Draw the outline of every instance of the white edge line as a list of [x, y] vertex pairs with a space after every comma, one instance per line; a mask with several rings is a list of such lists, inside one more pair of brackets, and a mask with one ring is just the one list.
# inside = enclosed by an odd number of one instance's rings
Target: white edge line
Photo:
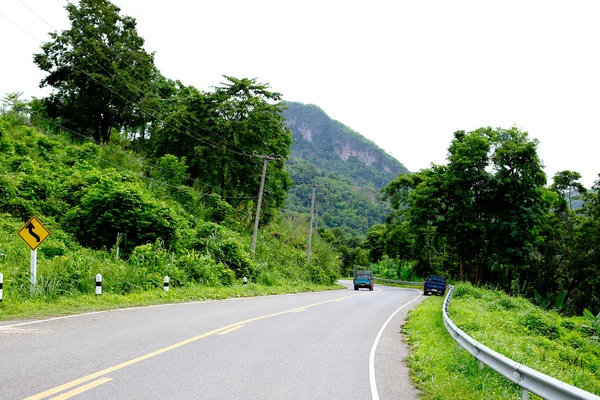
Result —
[[69, 315], [65, 316], [51, 318], [47, 319], [31, 321], [13, 324], [7, 325], [0, 325], [0, 330], [7, 328], [10, 328], [20, 326], [35, 324], [39, 323], [44, 322], [54, 321], [64, 319], [77, 317], [91, 315], [98, 314], [106, 312], [107, 311], [96, 311], [94, 312], [90, 312], [86, 313]]
[[375, 367], [374, 363], [376, 350], [381, 336], [388, 324], [397, 313], [405, 307], [412, 303], [421, 297], [421, 291], [416, 289], [410, 289], [419, 292], [419, 296], [397, 309], [387, 320], [383, 325], [379, 331], [376, 337], [370, 352], [369, 359], [369, 377], [372, 399], [375, 400], [379, 400], [375, 375]]
[[63, 319], [79, 317], [111, 312], [129, 311], [139, 309], [153, 308], [184, 305], [208, 303], [220, 301], [243, 300], [258, 298], [286, 296], [292, 296], [319, 293], [327, 293], [336, 292], [336, 290], [325, 290], [327, 291], [308, 292], [304, 292], [281, 294], [264, 295], [262, 296], [239, 297], [220, 299], [209, 299], [205, 300], [158, 304], [145, 306], [138, 306], [98, 311], [63, 316], [37, 320], [7, 325], [0, 325], [0, 329], [16, 327], [54, 321]]

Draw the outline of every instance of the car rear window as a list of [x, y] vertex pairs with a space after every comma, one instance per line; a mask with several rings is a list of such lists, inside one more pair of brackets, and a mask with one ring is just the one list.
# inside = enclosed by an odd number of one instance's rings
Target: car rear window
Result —
[[445, 279], [443, 277], [435, 276], [429, 276], [428, 280], [433, 281], [445, 283]]

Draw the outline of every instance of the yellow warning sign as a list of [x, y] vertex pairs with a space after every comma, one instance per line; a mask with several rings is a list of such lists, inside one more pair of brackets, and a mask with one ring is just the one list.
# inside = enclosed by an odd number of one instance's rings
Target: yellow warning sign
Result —
[[44, 227], [44, 225], [34, 216], [18, 231], [18, 235], [26, 242], [29, 247], [33, 250], [37, 249], [41, 244], [51, 233]]

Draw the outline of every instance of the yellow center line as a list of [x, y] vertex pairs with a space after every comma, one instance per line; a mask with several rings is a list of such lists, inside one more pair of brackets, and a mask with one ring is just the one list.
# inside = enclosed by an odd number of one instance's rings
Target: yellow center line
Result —
[[306, 311], [306, 308], [302, 308], [304, 309], [298, 309], [291, 312], [296, 313]]
[[23, 400], [40, 400], [55, 394], [116, 371], [129, 366], [151, 358], [194, 342], [207, 337], [230, 329], [242, 325], [252, 322], [264, 319], [305, 310], [305, 309], [338, 301], [357, 296], [361, 296], [369, 294], [378, 293], [380, 291], [368, 292], [361, 294], [355, 294], [325, 301], [288, 310], [249, 319], [225, 326], [182, 341], [155, 351], [104, 369], [83, 377], [53, 388], [29, 397]]
[[221, 332], [219, 332], [219, 335], [224, 335], [234, 331], [243, 327], [243, 325], [239, 325], [237, 326]]
[[50, 400], [65, 400], [101, 385], [112, 380], [112, 378], [102, 378], [95, 381], [89, 383], [80, 387], [53, 398]]

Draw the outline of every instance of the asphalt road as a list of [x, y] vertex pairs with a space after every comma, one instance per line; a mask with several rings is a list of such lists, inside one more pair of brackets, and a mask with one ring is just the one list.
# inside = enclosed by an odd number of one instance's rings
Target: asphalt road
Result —
[[404, 362], [407, 352], [400, 333], [400, 327], [408, 310], [423, 300], [420, 291], [375, 285], [375, 290], [349, 290], [211, 301], [108, 311], [42, 321], [20, 322], [3, 322], [0, 326], [0, 399], [138, 399], [417, 399], [417, 393], [411, 385]]

